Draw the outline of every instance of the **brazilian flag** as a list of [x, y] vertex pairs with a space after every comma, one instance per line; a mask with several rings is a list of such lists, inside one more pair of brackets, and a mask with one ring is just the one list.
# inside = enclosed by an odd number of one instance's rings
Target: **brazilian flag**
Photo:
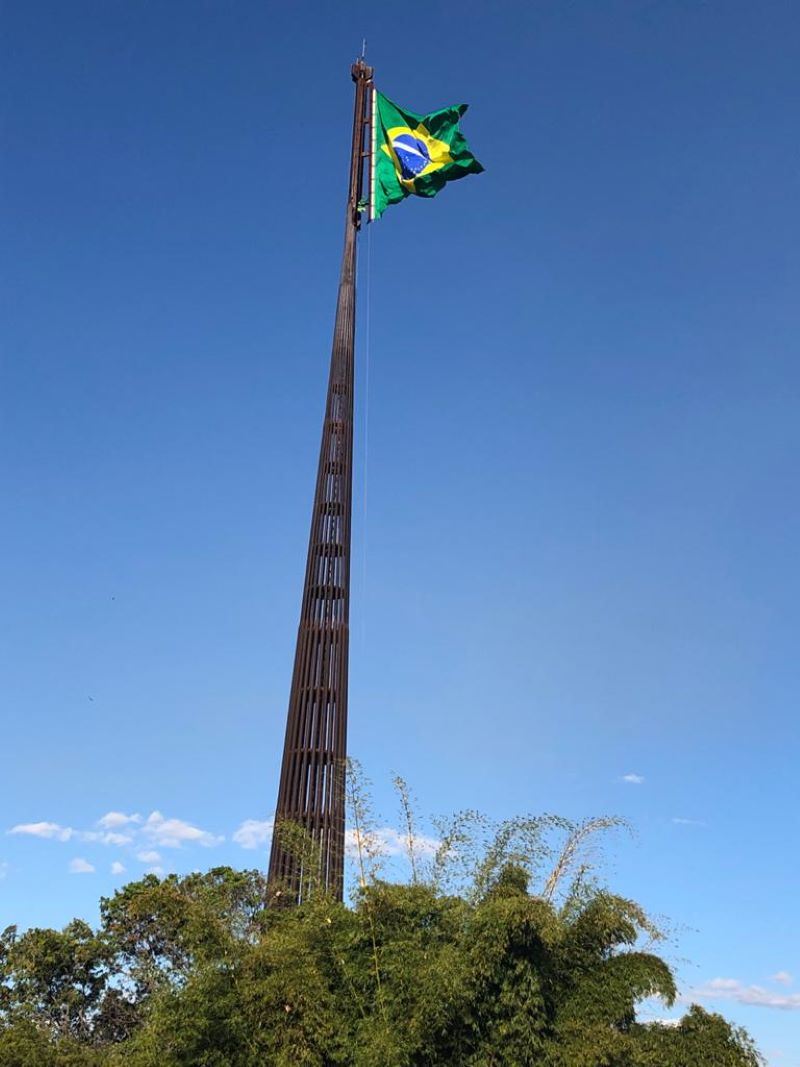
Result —
[[459, 129], [459, 121], [469, 105], [462, 104], [423, 115], [401, 109], [378, 91], [373, 91], [373, 121], [370, 196], [370, 220], [378, 219], [387, 207], [411, 195], [432, 197], [448, 182], [485, 169], [470, 151]]

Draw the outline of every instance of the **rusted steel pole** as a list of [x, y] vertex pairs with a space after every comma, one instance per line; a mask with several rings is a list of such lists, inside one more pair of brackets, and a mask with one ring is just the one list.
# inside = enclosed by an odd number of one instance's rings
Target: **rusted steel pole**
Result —
[[346, 763], [353, 442], [356, 237], [360, 223], [359, 206], [363, 183], [365, 124], [374, 71], [359, 59], [351, 70], [356, 89], [345, 232], [328, 387], [300, 617], [275, 818], [276, 826], [287, 821], [305, 829], [309, 850], [288, 849], [279, 832], [274, 832], [268, 873], [273, 901], [286, 904], [301, 903], [311, 881], [320, 881], [338, 900], [343, 897]]

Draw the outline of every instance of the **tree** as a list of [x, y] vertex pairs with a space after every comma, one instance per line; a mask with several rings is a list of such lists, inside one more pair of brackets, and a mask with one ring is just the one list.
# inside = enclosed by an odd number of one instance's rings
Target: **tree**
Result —
[[6, 1015], [34, 1018], [41, 1027], [55, 1036], [86, 1041], [91, 1039], [99, 1003], [105, 989], [110, 958], [105, 941], [82, 920], [74, 920], [61, 931], [46, 929], [31, 929], [19, 937], [13, 927], [3, 934], [4, 1003]]
[[[676, 1027], [646, 1025], [636, 1019], [638, 1002], [654, 995], [670, 1006], [676, 993], [672, 972], [655, 950], [663, 936], [639, 905], [598, 885], [596, 846], [599, 835], [619, 824], [615, 819], [575, 823], [549, 816], [515, 819], [496, 825], [469, 811], [441, 826], [439, 851], [427, 861], [416, 848], [411, 884], [395, 884], [381, 877], [380, 856], [366, 803], [355, 818], [360, 876], [350, 908], [329, 898], [319, 887], [301, 907], [268, 908], [264, 876], [223, 867], [182, 877], [148, 875], [101, 902], [101, 924], [96, 931], [77, 919], [62, 931], [7, 929], [0, 937], [0, 1067], [336, 1067], [756, 1067], [762, 1061], [748, 1036], [719, 1017], [693, 1006]], [[417, 831], [404, 791], [406, 842], [413, 853]]]

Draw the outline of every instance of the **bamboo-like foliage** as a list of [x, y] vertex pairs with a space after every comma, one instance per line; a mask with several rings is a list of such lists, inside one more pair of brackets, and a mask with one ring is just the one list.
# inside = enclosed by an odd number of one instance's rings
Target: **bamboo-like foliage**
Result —
[[262, 874], [218, 868], [203, 874], [143, 878], [102, 901], [99, 929], [77, 922], [60, 931], [7, 929], [0, 937], [0, 1067], [470, 1067], [758, 1067], [760, 1056], [746, 1033], [695, 1006], [672, 1028], [647, 1025], [637, 1019], [637, 1004], [654, 996], [671, 1006], [677, 993], [672, 970], [654, 949], [663, 943], [663, 932], [639, 904], [601, 886], [602, 841], [621, 824], [611, 817], [577, 823], [552, 816], [527, 816], [495, 823], [472, 811], [438, 821], [437, 842], [421, 833], [412, 792], [401, 778], [396, 780], [402, 824], [394, 836], [406, 846], [411, 877], [405, 884], [386, 881], [385, 836], [376, 824], [368, 784], [357, 765], [348, 774], [354, 878], [352, 907], [340, 903], [321, 883], [313, 839], [290, 823], [279, 828], [282, 847], [292, 852], [306, 878], [302, 905], [277, 908]]

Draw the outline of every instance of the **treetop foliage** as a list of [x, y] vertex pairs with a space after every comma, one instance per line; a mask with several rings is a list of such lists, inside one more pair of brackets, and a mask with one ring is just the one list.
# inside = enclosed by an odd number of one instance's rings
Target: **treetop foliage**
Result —
[[149, 875], [102, 900], [98, 930], [77, 919], [60, 931], [8, 927], [0, 936], [0, 1067], [387, 1067], [757, 1067], [762, 1061], [746, 1033], [694, 1005], [674, 1027], [639, 1022], [636, 1005], [653, 996], [672, 1006], [677, 993], [668, 963], [653, 951], [664, 935], [637, 904], [598, 885], [592, 849], [600, 833], [617, 825], [617, 820], [595, 820], [578, 825], [550, 817], [511, 820], [495, 828], [473, 812], [439, 824], [437, 847], [420, 851], [409, 791], [399, 783], [412, 878], [403, 885], [382, 878], [380, 850], [358, 779], [351, 788], [357, 882], [351, 907], [334, 901], [311, 882], [309, 898], [299, 908], [267, 907], [272, 890], [261, 873], [221, 867], [181, 877]]

